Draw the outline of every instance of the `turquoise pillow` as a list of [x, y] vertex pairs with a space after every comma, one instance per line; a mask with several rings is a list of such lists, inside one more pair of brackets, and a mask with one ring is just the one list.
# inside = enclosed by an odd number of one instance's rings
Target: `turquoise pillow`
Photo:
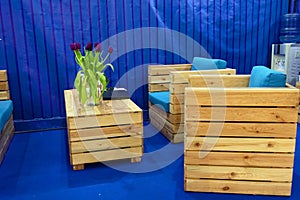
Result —
[[264, 66], [254, 66], [251, 72], [250, 78], [249, 87], [285, 87], [286, 83], [286, 74], [285, 74], [281, 72], [270, 69]]
[[169, 91], [165, 91], [163, 92], [150, 92], [149, 95], [149, 101], [153, 104], [154, 104], [167, 112], [169, 112], [170, 98], [170, 93]]
[[4, 101], [0, 101], [0, 134], [5, 124], [8, 120], [11, 114], [12, 114], [13, 108], [13, 104], [11, 100], [8, 100]]
[[225, 60], [219, 59], [212, 59], [200, 57], [194, 57], [192, 65], [191, 70], [206, 70], [221, 69], [225, 69], [227, 65], [227, 62]]

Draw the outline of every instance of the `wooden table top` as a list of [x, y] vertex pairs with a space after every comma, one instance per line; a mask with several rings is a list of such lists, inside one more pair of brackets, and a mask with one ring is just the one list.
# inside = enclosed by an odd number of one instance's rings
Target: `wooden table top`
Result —
[[71, 90], [65, 90], [64, 93], [66, 112], [67, 117], [79, 117], [97, 115], [106, 115], [120, 113], [122, 113], [142, 112], [142, 111], [134, 102], [129, 99], [113, 100], [104, 100], [103, 103], [97, 106], [83, 106], [79, 101], [78, 94], [77, 90], [73, 89]]

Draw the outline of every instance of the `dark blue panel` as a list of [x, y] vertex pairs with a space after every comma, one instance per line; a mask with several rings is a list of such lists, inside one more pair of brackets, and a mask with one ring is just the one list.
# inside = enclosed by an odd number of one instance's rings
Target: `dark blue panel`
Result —
[[27, 71], [29, 78], [30, 90], [29, 90], [31, 94], [31, 102], [33, 113], [33, 118], [37, 118], [41, 116], [42, 111], [41, 110], [41, 101], [40, 92], [39, 69], [37, 65], [37, 56], [36, 58], [37, 53], [35, 31], [35, 25], [34, 21], [32, 5], [32, 1], [25, 1], [23, 0], [23, 14], [25, 33], [26, 46], [26, 50], [28, 62], [27, 61], [28, 67], [28, 71]]
[[[183, 0], [180, 0], [179, 11], [179, 29], [180, 33], [184, 34], [185, 36], [187, 33], [187, 1]], [[184, 63], [185, 62], [184, 58], [186, 58], [187, 54], [187, 43], [185, 38], [180, 38], [179, 43], [180, 41], [180, 53], [182, 58], [180, 59], [180, 63]]]
[[[34, 3], [32, 4], [34, 20], [35, 27], [34, 28], [35, 34], [36, 53], [37, 64], [39, 69], [39, 89], [40, 89], [39, 93], [41, 100], [42, 115], [43, 118], [47, 118], [51, 117], [51, 107], [49, 103], [49, 98], [50, 94], [49, 87], [49, 83], [47, 66], [46, 49], [45, 39], [44, 26], [44, 22], [42, 13], [41, 8], [41, 2], [37, 2], [39, 3]], [[42, 116], [37, 116], [40, 118]]]

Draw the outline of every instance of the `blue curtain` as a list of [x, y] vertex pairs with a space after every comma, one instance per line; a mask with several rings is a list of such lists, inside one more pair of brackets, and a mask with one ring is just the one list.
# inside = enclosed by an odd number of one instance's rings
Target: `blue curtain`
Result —
[[[147, 81], [147, 64], [152, 63], [170, 64], [190, 62], [192, 56], [203, 56], [197, 45], [200, 45], [212, 58], [221, 58], [228, 61], [229, 67], [236, 68], [238, 73], [249, 73], [254, 65], [270, 65], [270, 55], [271, 43], [278, 43], [280, 17], [288, 11], [289, 2], [285, 0], [262, 1], [258, 0], [181, 0], [177, 1], [167, 0], [163, 1], [154, 0], [32, 0], [0, 1], [0, 67], [8, 69], [11, 94], [14, 104], [14, 119], [21, 120], [52, 119], [65, 116], [63, 90], [73, 88], [73, 82], [78, 68], [75, 63], [73, 54], [68, 45], [73, 42], [78, 42], [84, 45], [88, 42], [108, 42], [115, 50], [116, 59], [112, 60], [116, 71], [107, 71], [111, 86], [125, 87], [134, 92], [132, 99], [144, 110], [148, 110]], [[166, 30], [163, 35], [158, 31], [139, 34], [123, 34], [122, 38], [113, 39], [113, 36], [129, 31], [149, 27], [158, 27]], [[127, 71], [132, 73], [118, 81]], [[119, 52], [127, 52], [123, 55]], [[175, 49], [179, 53], [174, 53]]]

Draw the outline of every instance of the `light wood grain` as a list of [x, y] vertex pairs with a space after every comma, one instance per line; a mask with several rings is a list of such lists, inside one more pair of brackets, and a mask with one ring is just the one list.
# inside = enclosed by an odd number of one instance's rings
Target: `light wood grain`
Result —
[[150, 110], [157, 113], [165, 119], [169, 121], [170, 123], [174, 124], [178, 124], [182, 123], [183, 125], [183, 121], [182, 114], [174, 114], [166, 112], [163, 110], [154, 105], [149, 102], [149, 110]]
[[267, 182], [244, 181], [237, 181], [215, 180], [205, 180], [187, 179], [185, 182], [185, 191], [210, 192], [222, 193], [255, 194], [270, 195], [289, 196], [291, 193], [291, 183], [274, 182], [270, 182], [266, 183]]
[[232, 138], [200, 137], [187, 137], [185, 141], [185, 149], [190, 150], [200, 150], [225, 151], [231, 151], [254, 152], [277, 152], [294, 153], [295, 149], [295, 139], [290, 139], [256, 138]]
[[250, 75], [225, 75], [219, 74], [221, 75], [193, 75], [189, 76], [189, 86], [192, 87], [223, 87], [221, 88], [228, 87], [248, 87], [250, 79]]
[[197, 178], [208, 179], [241, 180], [264, 181], [287, 182], [292, 182], [293, 169], [289, 168], [272, 168], [238, 167], [214, 166], [200, 165], [186, 165], [184, 169], [184, 175], [186, 178], [197, 179]]
[[190, 70], [191, 68], [191, 64], [176, 64], [172, 65], [149, 65], [148, 68], [148, 75], [169, 75], [171, 71], [183, 71]]
[[7, 81], [7, 70], [0, 70], [0, 81]]
[[[185, 151], [184, 156], [184, 163], [188, 165], [206, 165], [229, 166], [238, 166], [267, 167], [292, 168], [294, 164], [294, 154], [278, 153], [263, 153], [255, 152], [257, 153], [245, 152], [210, 152], [207, 154], [202, 154], [198, 151]], [[206, 157], [201, 157], [204, 156]]]
[[155, 92], [164, 91], [168, 91], [169, 89], [169, 83], [159, 83], [157, 84], [148, 84], [148, 88], [149, 92]]
[[8, 83], [9, 82], [0, 82], [0, 91], [7, 90], [9, 90]]
[[148, 82], [152, 84], [155, 83], [170, 83], [170, 76], [168, 75], [162, 75], [160, 76], [149, 76], [148, 78]]
[[297, 124], [295, 123], [234, 123], [228, 122], [224, 123], [220, 122], [201, 122], [201, 123], [194, 121], [195, 122], [189, 121], [185, 123], [186, 127], [185, 132], [187, 136], [214, 136], [229, 137], [227, 136], [236, 137], [252, 137], [259, 138], [264, 137], [264, 138], [268, 137], [275, 138], [295, 138], [296, 134]]

